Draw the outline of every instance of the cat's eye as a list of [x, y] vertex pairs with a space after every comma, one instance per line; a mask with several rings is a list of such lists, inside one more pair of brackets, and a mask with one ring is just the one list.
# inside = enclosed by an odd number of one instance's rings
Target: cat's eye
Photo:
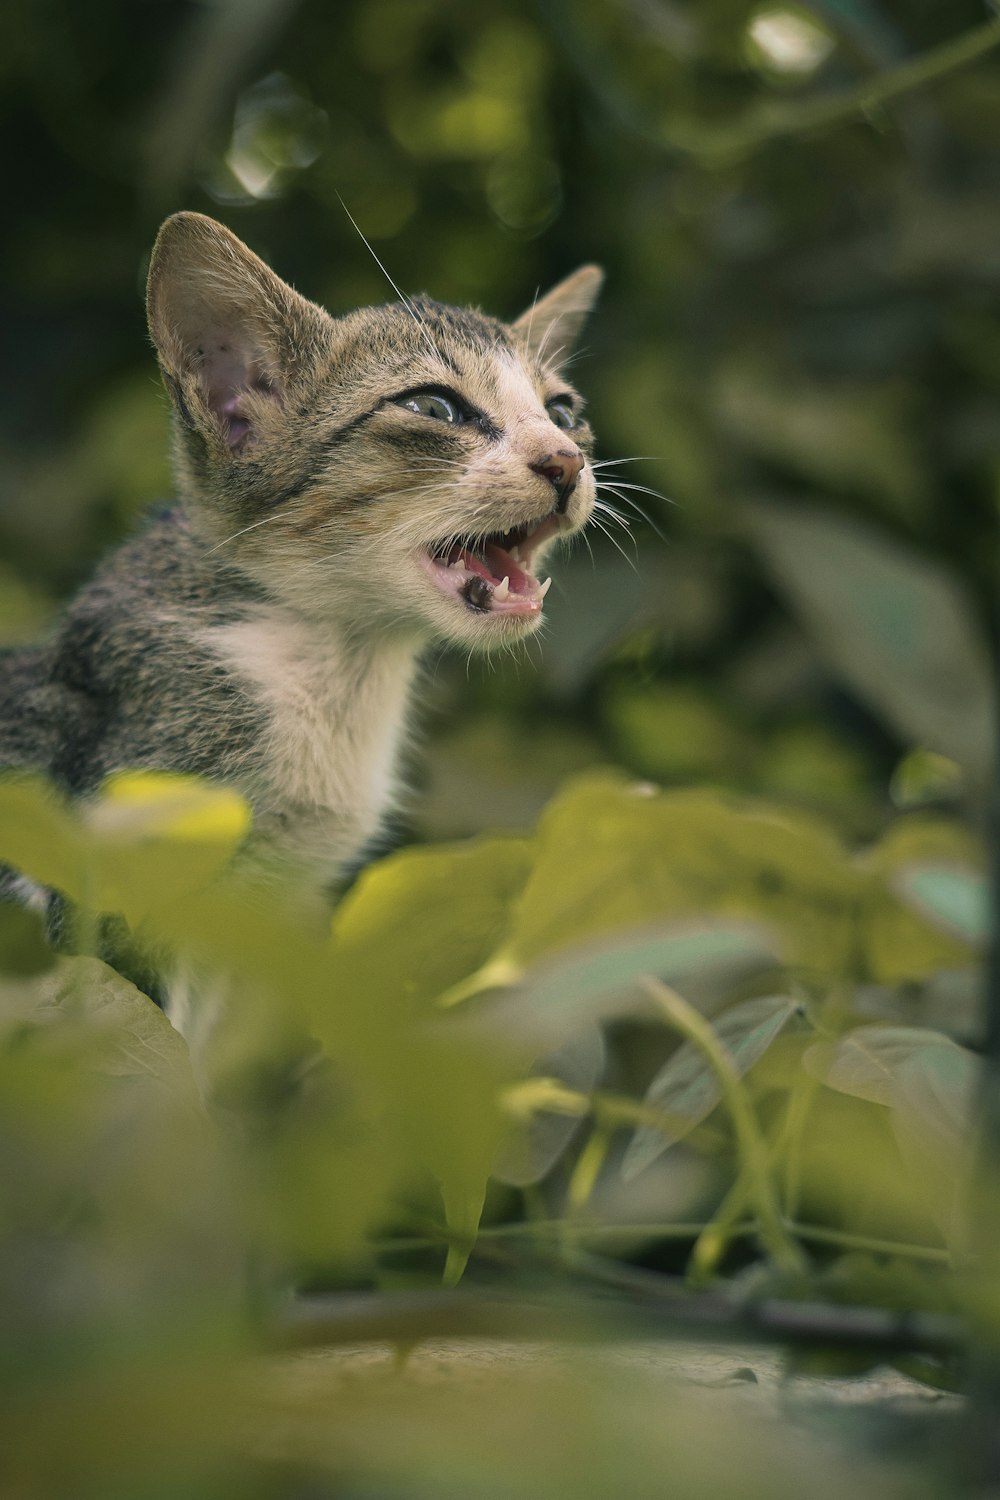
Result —
[[468, 419], [465, 411], [456, 400], [437, 392], [422, 391], [412, 393], [400, 398], [397, 404], [407, 410], [419, 415], [453, 424], [463, 423]]
[[546, 405], [546, 410], [554, 425], [565, 430], [572, 430], [577, 424], [577, 418], [573, 407], [568, 400], [558, 399], [549, 401]]

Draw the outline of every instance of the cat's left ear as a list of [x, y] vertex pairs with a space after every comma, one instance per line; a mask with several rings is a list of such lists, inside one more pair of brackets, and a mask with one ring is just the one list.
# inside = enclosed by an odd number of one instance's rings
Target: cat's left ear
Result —
[[598, 296], [604, 280], [604, 273], [600, 267], [589, 264], [581, 267], [539, 299], [512, 324], [514, 330], [532, 356], [556, 367], [569, 355]]

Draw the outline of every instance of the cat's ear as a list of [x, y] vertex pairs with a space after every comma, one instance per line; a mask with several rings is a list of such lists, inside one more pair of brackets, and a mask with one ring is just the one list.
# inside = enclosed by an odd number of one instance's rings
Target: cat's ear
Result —
[[514, 322], [513, 328], [532, 356], [556, 367], [569, 355], [596, 300], [604, 280], [604, 273], [598, 266], [588, 264], [579, 268], [538, 300]]
[[329, 316], [295, 292], [224, 226], [201, 214], [182, 211], [165, 220], [152, 251], [147, 292], [149, 330], [159, 355], [165, 381], [185, 425], [206, 430], [235, 454], [253, 444], [303, 364], [315, 355]]

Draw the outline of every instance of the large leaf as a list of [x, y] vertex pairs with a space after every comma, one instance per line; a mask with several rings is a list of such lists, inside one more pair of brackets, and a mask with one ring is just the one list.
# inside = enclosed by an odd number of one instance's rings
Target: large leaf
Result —
[[853, 1031], [835, 1043], [822, 1043], [806, 1051], [804, 1065], [831, 1088], [887, 1107], [893, 1134], [909, 1172], [909, 1191], [936, 1222], [950, 1244], [961, 1239], [964, 1202], [970, 1176], [975, 1135], [973, 1113], [981, 1065], [976, 1055], [937, 1032], [920, 1028], [868, 1026]]
[[937, 1058], [944, 1059], [941, 1068], [945, 1073], [957, 1057], [971, 1054], [943, 1034], [926, 1028], [868, 1025], [854, 1029], [835, 1042], [818, 1042], [804, 1053], [803, 1062], [807, 1070], [830, 1088], [868, 1101], [887, 1106], [893, 1103], [900, 1069], [919, 1058], [923, 1067], [938, 1068]]
[[853, 946], [856, 901], [865, 882], [831, 831], [819, 820], [762, 803], [746, 803], [712, 792], [667, 792], [602, 773], [575, 780], [550, 805], [540, 822], [531, 874], [512, 909], [506, 957], [523, 968], [559, 950], [623, 930], [709, 917], [717, 923], [761, 923], [769, 930], [781, 959], [833, 971], [849, 961]]
[[79, 812], [69, 808], [43, 778], [20, 776], [0, 781], [0, 859], [44, 885], [56, 889], [90, 911], [121, 913], [135, 926], [163, 906], [203, 888], [227, 866], [249, 827], [249, 808], [232, 790], [197, 778], [145, 772], [116, 776]]
[[923, 979], [943, 969], [967, 965], [976, 959], [975, 947], [985, 934], [983, 852], [972, 834], [956, 821], [914, 813], [896, 820], [876, 846], [865, 854], [863, 865], [875, 878], [868, 887], [865, 905], [863, 944], [872, 979], [882, 982]]
[[400, 1007], [412, 1015], [421, 1014], [438, 995], [480, 967], [504, 937], [512, 905], [529, 874], [532, 847], [525, 839], [498, 837], [436, 847], [406, 850], [367, 869], [338, 909], [333, 922], [330, 953], [331, 975], [336, 991], [351, 995], [355, 1004]]
[[994, 764], [994, 691], [986, 644], [962, 587], [945, 567], [852, 520], [811, 509], [755, 505], [748, 512], [750, 530], [778, 580], [830, 664], [876, 715], [886, 720], [907, 741], [928, 746], [963, 765], [976, 786], [986, 787]]
[[60, 797], [43, 777], [19, 775], [0, 779], [0, 861], [46, 886], [56, 889], [78, 901], [83, 901], [87, 890], [83, 841], [78, 822]]
[[654, 1005], [638, 986], [643, 977], [651, 974], [695, 995], [704, 1009], [714, 1009], [734, 985], [775, 966], [775, 952], [767, 931], [750, 923], [688, 921], [579, 946], [529, 968], [520, 983], [509, 982], [509, 988], [477, 1007], [476, 1018], [498, 1036], [521, 1039], [533, 1056], [540, 1048], [562, 1046], [583, 1027], [626, 1014], [656, 1014]]
[[76, 1046], [85, 1046], [91, 1065], [111, 1076], [140, 1078], [161, 1085], [175, 1095], [192, 1094], [194, 1085], [187, 1045], [155, 1003], [113, 969], [93, 957], [61, 958], [52, 969], [29, 982], [0, 984], [0, 1026], [63, 1028]]
[[898, 888], [904, 900], [946, 931], [971, 944], [984, 945], [989, 935], [989, 891], [985, 876], [973, 869], [937, 864], [913, 865], [899, 873]]
[[[628, 1146], [622, 1165], [623, 1175], [629, 1180], [653, 1162], [672, 1144], [680, 1140], [705, 1119], [718, 1104], [721, 1094], [717, 1078], [702, 1052], [689, 1041], [679, 1047], [649, 1085], [644, 1103], [664, 1113], [663, 1129], [638, 1128]], [[801, 1007], [797, 1001], [781, 994], [755, 998], [733, 1006], [714, 1020], [713, 1027], [741, 1077], [763, 1055]]]
[[750, 449], [812, 481], [838, 492], [863, 492], [893, 512], [902, 514], [927, 497], [926, 471], [913, 438], [904, 392], [895, 385], [812, 383], [801, 369], [791, 373], [757, 353], [753, 357], [737, 356], [723, 366], [715, 387], [719, 412], [727, 427]]
[[[429, 1170], [440, 1182], [449, 1225], [469, 1243], [474, 1235], [491, 1165], [505, 1125], [498, 1103], [499, 1090], [526, 1064], [521, 1054], [515, 1059], [499, 1037], [487, 1048], [481, 1035], [470, 1033], [461, 1016], [442, 1015], [432, 1004], [441, 992], [479, 967], [503, 937], [512, 899], [525, 880], [532, 848], [524, 839], [490, 838], [466, 844], [404, 851], [367, 870], [335, 915], [327, 960], [327, 990], [310, 1001], [312, 1026], [332, 1057], [349, 1066], [394, 1158], [399, 1179]], [[457, 1246], [449, 1260], [448, 1278], [458, 1279], [465, 1257]]]

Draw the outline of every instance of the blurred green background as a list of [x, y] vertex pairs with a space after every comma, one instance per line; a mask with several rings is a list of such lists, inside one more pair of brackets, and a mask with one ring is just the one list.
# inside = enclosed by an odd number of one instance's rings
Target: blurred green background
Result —
[[377, 0], [219, 0], [213, 3], [11, 0], [0, 23], [8, 214], [2, 252], [9, 391], [0, 413], [0, 640], [31, 638], [148, 501], [168, 497], [167, 408], [145, 332], [141, 293], [149, 248], [161, 217], [183, 206], [219, 216], [300, 289], [337, 312], [392, 295], [340, 204], [340, 195], [401, 287], [511, 316], [584, 259], [605, 264], [609, 285], [573, 374], [590, 399], [601, 457], [623, 461], [620, 489], [633, 534], [597, 535], [557, 568], [547, 639], [510, 665], [441, 661], [427, 680], [427, 752], [418, 759], [409, 836], [437, 838], [528, 822], [569, 771], [609, 760], [661, 782], [731, 786], [808, 804], [833, 814], [850, 837], [875, 833], [893, 804], [974, 806], [988, 775], [991, 734], [985, 628], [993, 588], [1000, 437], [1000, 52], [988, 50], [921, 87], [810, 129], [816, 108], [990, 23], [983, 0], [821, 0], [805, 5], [737, 0]]

